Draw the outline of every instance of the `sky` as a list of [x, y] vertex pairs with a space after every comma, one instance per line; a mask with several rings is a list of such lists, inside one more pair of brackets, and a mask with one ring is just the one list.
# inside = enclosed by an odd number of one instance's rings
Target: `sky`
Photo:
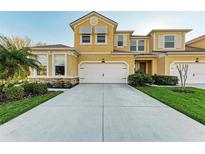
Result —
[[[31, 39], [33, 45], [38, 42], [44, 42], [48, 44], [63, 44], [73, 46], [73, 32], [69, 25], [73, 21], [90, 12], [68, 11], [66, 12], [0, 12], [0, 34], [7, 36], [14, 36], [27, 37]], [[186, 41], [205, 34], [205, 12], [162, 12], [140, 11], [134, 12], [120, 11], [122, 12], [115, 11], [109, 12], [98, 12], [103, 15], [117, 22], [118, 24], [118, 30], [134, 30], [134, 34], [139, 35], [145, 35], [153, 29], [168, 28], [188, 28], [194, 30], [186, 34]]]

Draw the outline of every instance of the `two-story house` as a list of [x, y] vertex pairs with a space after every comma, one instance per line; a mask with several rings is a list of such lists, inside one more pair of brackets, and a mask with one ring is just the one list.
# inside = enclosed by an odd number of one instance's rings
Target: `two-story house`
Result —
[[127, 83], [127, 78], [129, 74], [133, 74], [135, 71], [139, 71], [150, 74], [167, 75], [178, 75], [176, 67], [177, 63], [189, 63], [188, 82], [191, 83], [205, 83], [205, 35], [185, 43], [185, 35], [192, 30], [190, 29], [156, 29], [152, 30], [146, 35], [133, 35], [133, 31], [129, 30], [117, 30], [118, 23], [96, 12], [91, 12], [86, 15], [70, 23], [70, 25], [74, 33], [74, 47], [71, 47], [59, 44], [55, 45], [39, 46], [32, 47], [32, 52], [37, 55], [38, 60], [42, 63], [40, 69], [31, 71], [30, 80], [35, 81], [40, 81], [49, 82], [61, 80], [74, 82], [87, 83]]

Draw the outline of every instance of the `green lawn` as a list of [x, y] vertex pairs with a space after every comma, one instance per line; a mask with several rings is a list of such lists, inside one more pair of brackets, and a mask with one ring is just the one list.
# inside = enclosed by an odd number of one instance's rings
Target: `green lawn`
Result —
[[191, 87], [188, 87], [186, 88], [194, 91], [194, 93], [185, 93], [187, 94], [181, 93], [177, 93], [172, 90], [177, 88], [169, 87], [138, 87], [139, 90], [155, 98], [173, 108], [196, 120], [202, 123], [203, 124], [205, 124], [205, 90]]
[[12, 119], [25, 112], [42, 103], [56, 96], [61, 93], [63, 93], [58, 91], [59, 92], [50, 92], [50, 93], [39, 96], [37, 96], [30, 98], [13, 102], [7, 103], [9, 104], [0, 105], [0, 125]]

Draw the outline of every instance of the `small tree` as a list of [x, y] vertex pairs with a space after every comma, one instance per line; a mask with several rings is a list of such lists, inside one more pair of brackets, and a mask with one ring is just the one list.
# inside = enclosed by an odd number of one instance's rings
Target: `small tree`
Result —
[[22, 43], [16, 43], [16, 39], [12, 39], [2, 36], [0, 36], [0, 79], [4, 79], [4, 90], [7, 88], [9, 84], [13, 79], [18, 72], [18, 75], [25, 74], [23, 73], [29, 72], [29, 68], [39, 68], [39, 64], [41, 64], [36, 60], [35, 55], [33, 55], [30, 51], [32, 50], [28, 47], [23, 46], [26, 44]]
[[188, 67], [189, 69], [188, 64], [176, 64], [177, 69], [179, 73], [181, 86], [183, 90], [185, 88], [187, 79]]

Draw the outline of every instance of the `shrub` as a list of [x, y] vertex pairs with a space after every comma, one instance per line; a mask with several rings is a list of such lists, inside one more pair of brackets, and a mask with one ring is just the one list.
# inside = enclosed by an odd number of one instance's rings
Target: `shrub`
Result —
[[74, 86], [69, 82], [55, 82], [53, 83], [49, 83], [47, 84], [49, 88], [71, 88]]
[[143, 86], [147, 84], [152, 84], [153, 82], [152, 76], [147, 74], [137, 72], [137, 73], [130, 75], [129, 75], [128, 79], [128, 83], [133, 86]]
[[33, 94], [34, 93], [33, 89], [35, 88], [33, 88], [35, 84], [38, 84], [36, 83], [27, 83], [23, 85], [26, 96], [27, 95]]
[[0, 100], [3, 99], [4, 96], [3, 91], [3, 85], [0, 85]]
[[24, 94], [24, 88], [21, 86], [14, 87], [16, 86], [12, 87], [10, 87], [5, 90], [5, 97], [10, 100], [18, 100], [23, 98]]
[[72, 88], [74, 86], [69, 82], [65, 82], [64, 84], [64, 88]]
[[48, 88], [47, 84], [43, 83], [36, 83], [32, 86], [33, 88], [33, 94], [39, 95], [40, 94], [44, 94], [48, 92]]
[[177, 85], [178, 83], [178, 78], [175, 76], [167, 76], [159, 75], [155, 75], [153, 76], [154, 84], [161, 85]]

